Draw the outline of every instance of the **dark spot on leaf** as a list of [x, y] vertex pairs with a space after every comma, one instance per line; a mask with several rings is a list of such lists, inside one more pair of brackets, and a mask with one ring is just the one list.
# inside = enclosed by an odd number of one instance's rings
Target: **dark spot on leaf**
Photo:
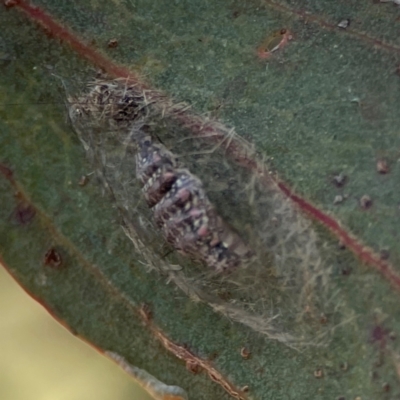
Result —
[[372, 205], [372, 199], [367, 195], [363, 195], [360, 199], [359, 203], [360, 203], [361, 208], [365, 209], [365, 210], [370, 208]]
[[343, 267], [341, 271], [342, 275], [345, 276], [349, 276], [351, 273], [351, 268], [349, 267]]
[[383, 382], [382, 388], [384, 392], [388, 392], [390, 391], [390, 387], [389, 383], [385, 382], [384, 384]]
[[374, 371], [373, 370], [370, 374], [370, 376], [371, 380], [375, 381], [379, 379], [379, 375], [378, 372]]
[[89, 179], [87, 175], [83, 175], [83, 177], [82, 175], [78, 183], [79, 185], [79, 186], [83, 187], [84, 186], [88, 183]]
[[388, 336], [389, 332], [388, 330], [381, 325], [375, 325], [372, 330], [370, 335], [372, 343], [379, 343], [383, 346], [385, 345], [387, 336]]
[[340, 365], [340, 369], [343, 371], [347, 371], [348, 369], [348, 363], [346, 362], [342, 362]]
[[54, 31], [53, 31], [48, 27], [43, 25], [42, 29], [45, 35], [50, 39], [54, 39], [55, 35]]
[[240, 353], [243, 359], [247, 359], [246, 360], [250, 358], [251, 354], [251, 353], [248, 348], [244, 347], [242, 347], [240, 351]]
[[5, 0], [4, 3], [4, 5], [8, 8], [14, 7], [14, 6], [18, 5], [19, 1], [17, 0]]
[[319, 368], [320, 369], [316, 369], [314, 372], [314, 377], [318, 379], [322, 378], [324, 375], [323, 370]]
[[201, 367], [196, 361], [192, 360], [187, 360], [186, 363], [186, 369], [194, 374], [200, 373]]
[[28, 203], [26, 202], [20, 202], [16, 207], [13, 214], [15, 219], [19, 225], [25, 225], [31, 222], [34, 217], [36, 213], [35, 209]]
[[248, 393], [249, 391], [249, 387], [250, 386], [246, 385], [242, 387], [241, 390], [243, 393]]
[[8, 167], [2, 163], [0, 163], [0, 173], [2, 173], [6, 179], [11, 179], [13, 174], [12, 170]]
[[388, 260], [390, 257], [390, 253], [388, 249], [382, 249], [380, 252], [380, 258], [383, 260]]
[[387, 174], [389, 172], [389, 168], [388, 164], [386, 160], [380, 159], [382, 160], [378, 160], [376, 166], [377, 172], [381, 174]]
[[44, 265], [50, 267], [50, 268], [59, 269], [62, 265], [62, 259], [60, 253], [54, 248], [50, 248], [46, 253], [44, 257], [44, 262], [43, 260]]
[[69, 326], [68, 329], [71, 334], [75, 336], [78, 336], [79, 334], [78, 330], [74, 329], [73, 327]]
[[334, 175], [332, 181], [335, 186], [339, 188], [343, 187], [347, 182], [348, 181], [348, 177], [345, 175], [341, 173], [339, 174]]
[[319, 320], [321, 324], [325, 325], [328, 321], [328, 317], [323, 313], [320, 314], [320, 318]]
[[118, 47], [118, 43], [117, 39], [113, 39], [109, 40], [109, 41], [107, 45], [108, 48], [114, 48]]
[[153, 317], [153, 314], [151, 309], [149, 305], [143, 303], [140, 308], [139, 311], [140, 314], [144, 320], [147, 323], [151, 321]]
[[235, 19], [239, 17], [240, 13], [241, 12], [237, 10], [232, 13], [232, 17]]

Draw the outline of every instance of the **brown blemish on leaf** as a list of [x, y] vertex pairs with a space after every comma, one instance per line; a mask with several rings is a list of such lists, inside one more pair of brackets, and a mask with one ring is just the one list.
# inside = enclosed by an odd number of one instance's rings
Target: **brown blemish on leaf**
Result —
[[79, 186], [83, 187], [88, 183], [89, 179], [90, 178], [86, 175], [82, 175], [78, 183]]
[[335, 174], [332, 179], [332, 183], [338, 188], [340, 188], [344, 186], [348, 181], [348, 177], [345, 175], [341, 173], [337, 174]]
[[114, 48], [118, 47], [118, 43], [119, 44], [117, 39], [112, 39], [107, 43], [107, 47], [110, 48]]
[[351, 268], [349, 267], [343, 267], [341, 271], [342, 275], [345, 276], [349, 276], [351, 273]]
[[25, 201], [20, 201], [14, 210], [13, 215], [18, 224], [22, 225], [26, 225], [30, 223], [33, 219], [35, 216], [36, 212], [33, 206], [29, 203]]
[[370, 196], [368, 195], [364, 195], [360, 198], [359, 202], [362, 209], [366, 210], [370, 208], [371, 208], [372, 204], [372, 200]]
[[387, 174], [389, 171], [389, 167], [387, 161], [383, 159], [379, 160], [378, 159], [376, 166], [377, 172], [381, 174]]
[[61, 255], [56, 248], [52, 247], [46, 253], [43, 261], [44, 265], [50, 267], [50, 268], [59, 269], [62, 265], [62, 259]]
[[320, 314], [320, 320], [319, 318], [320, 323], [324, 325], [328, 323], [328, 317], [323, 313]]
[[379, 253], [382, 260], [388, 260], [390, 257], [390, 253], [388, 249], [384, 249], [380, 250], [380, 253]]
[[236, 10], [232, 12], [232, 18], [235, 19], [239, 17], [240, 15], [240, 11]]
[[196, 362], [192, 360], [187, 360], [186, 363], [186, 369], [194, 374], [196, 374], [200, 372], [201, 370], [201, 366]]
[[248, 348], [244, 347], [242, 347], [240, 351], [241, 357], [246, 360], [250, 358], [251, 354], [250, 350]]
[[385, 328], [381, 325], [375, 325], [372, 329], [370, 336], [373, 343], [379, 343], [381, 347], [385, 347], [387, 340], [388, 335], [389, 333], [388, 329]]
[[340, 369], [343, 371], [347, 371], [348, 369], [348, 363], [346, 362], [344, 362], [340, 364]]
[[10, 183], [14, 191], [14, 196], [17, 204], [11, 216], [19, 225], [27, 225], [32, 221], [36, 214], [36, 209], [20, 189], [19, 186], [14, 179], [13, 172], [9, 167], [2, 163], [0, 163], [0, 172]]
[[4, 3], [5, 7], [10, 8], [15, 6], [18, 5], [19, 1], [17, 0], [5, 0]]
[[2, 163], [0, 163], [0, 173], [7, 179], [11, 179], [13, 177], [13, 173], [11, 169], [4, 164]]
[[141, 317], [144, 321], [146, 324], [150, 323], [153, 317], [153, 315], [150, 306], [146, 304], [142, 304], [139, 309], [139, 312]]
[[270, 35], [261, 43], [257, 49], [257, 54], [260, 59], [266, 59], [270, 58], [273, 53], [281, 49], [287, 45], [293, 38], [292, 32], [284, 28], [279, 31], [275, 32]]
[[322, 378], [324, 375], [323, 370], [321, 369], [316, 369], [314, 372], [314, 377], [318, 379]]
[[385, 393], [388, 393], [389, 392], [391, 388], [389, 383], [388, 382], [384, 382], [386, 383], [383, 383], [382, 388]]

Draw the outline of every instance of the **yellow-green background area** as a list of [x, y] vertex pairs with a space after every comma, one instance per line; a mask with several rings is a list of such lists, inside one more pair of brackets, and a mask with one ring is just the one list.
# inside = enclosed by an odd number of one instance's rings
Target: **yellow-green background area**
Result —
[[0, 396], [1, 400], [111, 400], [148, 400], [153, 399], [139, 387], [134, 380], [115, 364], [70, 333], [48, 314], [45, 309], [27, 295], [0, 265]]

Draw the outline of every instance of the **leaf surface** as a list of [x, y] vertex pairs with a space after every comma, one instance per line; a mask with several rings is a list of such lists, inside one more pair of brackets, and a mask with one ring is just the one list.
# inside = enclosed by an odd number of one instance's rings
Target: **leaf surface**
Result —
[[[75, 333], [101, 349], [123, 356], [128, 362], [152, 374], [165, 383], [183, 388], [191, 399], [228, 398], [245, 385], [250, 391], [242, 396], [256, 399], [281, 398], [386, 398], [400, 395], [396, 333], [399, 329], [398, 291], [395, 280], [400, 262], [399, 238], [400, 76], [400, 40], [397, 34], [400, 11], [392, 4], [318, 1], [264, 2], [195, 2], [101, 1], [78, 4], [50, 0], [36, 3], [97, 51], [106, 55], [116, 65], [124, 65], [177, 102], [188, 101], [197, 114], [207, 113], [237, 130], [238, 134], [251, 142], [283, 182], [312, 205], [339, 222], [345, 231], [389, 260], [393, 275], [378, 274], [387, 265], [375, 261], [366, 266], [351, 252], [337, 247], [338, 237], [316, 222], [314, 228], [319, 235], [333, 285], [328, 302], [340, 312], [329, 316], [331, 341], [324, 347], [307, 346], [300, 352], [213, 312], [206, 304], [194, 302], [161, 275], [151, 272], [134, 257], [131, 243], [121, 228], [121, 216], [93, 178], [84, 186], [78, 185], [81, 177], [93, 171], [66, 117], [64, 89], [58, 77], [69, 87], [80, 88], [94, 75], [95, 66], [83, 60], [88, 54], [71, 51], [55, 30], [44, 31], [28, 18], [35, 20], [34, 14], [20, 12], [18, 7], [0, 10], [1, 35], [0, 120], [1, 202], [0, 250], [3, 261], [19, 282]], [[185, 362], [202, 364], [204, 371], [196, 374], [185, 366]], [[283, 28], [293, 37], [283, 46], [278, 37]], [[279, 48], [266, 58], [260, 58], [260, 46], [268, 51], [277, 44]], [[376, 172], [378, 160], [387, 162], [387, 173]], [[368, 194], [373, 205], [362, 208], [359, 200]], [[351, 23], [345, 30], [336, 26], [345, 18]], [[250, 348], [250, 359], [241, 357], [242, 348]], [[213, 381], [208, 375], [216, 369], [221, 375]], [[144, 304], [151, 310], [151, 320], [147, 320]], [[333, 204], [339, 194], [344, 201]], [[108, 45], [115, 38], [118, 47]]]

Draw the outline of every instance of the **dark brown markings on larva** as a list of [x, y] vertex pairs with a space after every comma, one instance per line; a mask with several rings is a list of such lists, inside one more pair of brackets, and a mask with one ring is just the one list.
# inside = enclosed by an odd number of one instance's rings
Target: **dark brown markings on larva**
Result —
[[144, 186], [142, 190], [147, 203], [153, 211], [156, 223], [169, 243], [177, 250], [202, 261], [217, 271], [229, 270], [241, 264], [245, 258], [250, 256], [250, 252], [239, 236], [224, 223], [207, 197], [201, 181], [188, 170], [179, 167], [176, 157], [162, 145], [153, 143], [151, 137], [139, 131], [132, 134], [138, 148], [136, 159], [136, 173], [138, 178]]

